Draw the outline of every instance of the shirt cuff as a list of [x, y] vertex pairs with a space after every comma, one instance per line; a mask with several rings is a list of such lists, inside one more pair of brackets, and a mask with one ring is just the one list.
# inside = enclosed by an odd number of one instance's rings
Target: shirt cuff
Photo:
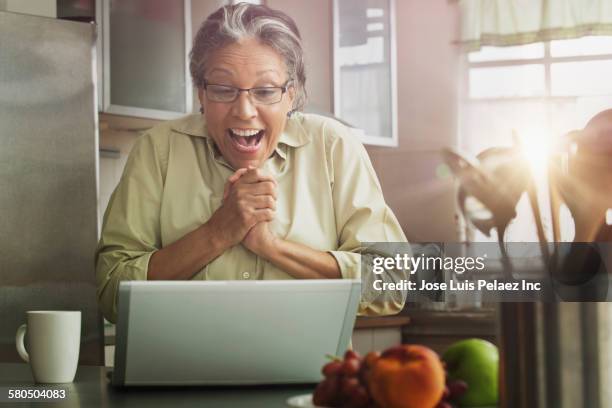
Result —
[[[376, 297], [371, 299], [364, 298], [362, 290], [362, 298], [360, 301], [357, 314], [361, 316], [377, 316], [397, 314], [401, 311], [404, 305], [403, 299], [394, 299], [396, 298], [387, 299], [384, 295], [380, 299]], [[343, 251], [328, 251], [336, 260], [340, 268], [343, 279], [362, 279], [361, 272], [361, 268], [362, 254], [358, 253]], [[362, 283], [367, 285], [371, 283], [369, 277], [365, 277], [366, 282]]]
[[104, 316], [111, 322], [115, 322], [117, 318], [117, 307], [119, 286], [121, 281], [143, 281], [148, 279], [148, 265], [151, 257], [154, 251], [143, 254], [133, 259], [126, 261], [121, 259], [126, 254], [110, 253], [101, 254], [97, 266], [97, 291], [99, 304]]
[[352, 252], [342, 251], [328, 251], [336, 260], [340, 268], [341, 274], [343, 279], [361, 279], [361, 254]]

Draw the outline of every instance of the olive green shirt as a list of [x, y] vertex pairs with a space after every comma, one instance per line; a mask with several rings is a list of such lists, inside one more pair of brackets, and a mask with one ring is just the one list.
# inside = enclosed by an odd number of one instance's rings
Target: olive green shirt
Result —
[[[226, 181], [235, 170], [223, 159], [208, 133], [202, 115], [191, 115], [180, 119], [163, 123], [153, 128], [137, 140], [130, 154], [120, 181], [111, 197], [104, 216], [102, 232], [96, 254], [96, 277], [99, 302], [105, 317], [111, 321], [116, 321], [116, 304], [119, 282], [123, 280], [146, 280], [149, 260], [155, 251], [172, 243], [205, 223], [220, 206]], [[315, 115], [297, 113], [289, 118], [274, 153], [262, 167], [277, 180], [277, 204], [275, 220], [271, 224], [271, 230], [278, 236], [331, 254], [337, 259], [343, 278], [360, 278], [361, 242], [406, 242], [405, 237], [397, 220], [384, 201], [380, 185], [364, 147], [347, 128], [334, 120]], [[255, 280], [294, 279], [289, 274], [254, 254], [241, 245], [235, 245], [192, 276], [193, 280]], [[396, 296], [381, 302], [361, 299], [360, 314], [385, 314], [398, 312], [403, 305], [403, 298]]]

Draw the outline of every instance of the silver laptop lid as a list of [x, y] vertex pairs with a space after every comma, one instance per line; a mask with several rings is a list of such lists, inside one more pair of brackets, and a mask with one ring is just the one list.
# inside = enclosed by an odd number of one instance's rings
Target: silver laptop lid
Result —
[[360, 282], [356, 280], [285, 280], [281, 281], [165, 281], [161, 282], [141, 281], [122, 282], [119, 291], [117, 338], [113, 385], [174, 385], [303, 383], [320, 381], [320, 368], [326, 361], [326, 354], [341, 355], [349, 345], [360, 296]]

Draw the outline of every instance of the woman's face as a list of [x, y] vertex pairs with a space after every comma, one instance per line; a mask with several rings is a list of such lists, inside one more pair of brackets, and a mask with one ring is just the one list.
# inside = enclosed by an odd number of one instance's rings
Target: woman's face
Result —
[[[232, 103], [215, 102], [208, 100], [205, 89], [199, 89], [199, 99], [203, 108], [209, 132], [226, 161], [235, 169], [244, 168], [249, 166], [260, 167], [276, 148], [280, 135], [284, 129], [288, 111], [292, 108], [294, 96], [294, 88], [290, 87], [278, 103], [268, 105], [255, 103], [247, 92], [240, 92], [237, 99]], [[249, 39], [228, 45], [214, 52], [208, 63], [205, 78], [208, 84], [224, 85], [245, 89], [257, 87], [281, 87], [288, 81], [287, 68], [281, 56], [273, 49], [254, 39]]]

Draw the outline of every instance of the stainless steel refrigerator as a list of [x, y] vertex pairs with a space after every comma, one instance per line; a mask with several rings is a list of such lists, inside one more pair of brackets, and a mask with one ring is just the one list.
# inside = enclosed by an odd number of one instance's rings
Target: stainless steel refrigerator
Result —
[[20, 324], [25, 323], [25, 310], [82, 310], [82, 338], [80, 363], [103, 364], [102, 322], [96, 303], [94, 268], [94, 253], [98, 234], [97, 201], [97, 160], [98, 140], [95, 71], [95, 25], [5, 12], [0, 12], [0, 361], [20, 361], [15, 349], [15, 333]]

